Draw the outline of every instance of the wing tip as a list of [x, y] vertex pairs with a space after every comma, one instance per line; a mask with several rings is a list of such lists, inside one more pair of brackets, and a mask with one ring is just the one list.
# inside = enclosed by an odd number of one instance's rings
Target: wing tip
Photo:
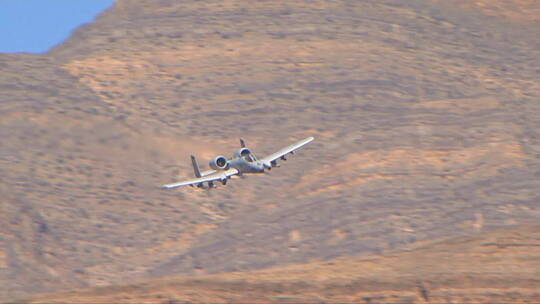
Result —
[[166, 185], [162, 185], [158, 188], [165, 189], [171, 189], [179, 186], [176, 184], [164, 184]]
[[313, 136], [309, 136], [311, 137], [308, 137], [303, 140], [306, 144], [314, 140], [315, 138]]

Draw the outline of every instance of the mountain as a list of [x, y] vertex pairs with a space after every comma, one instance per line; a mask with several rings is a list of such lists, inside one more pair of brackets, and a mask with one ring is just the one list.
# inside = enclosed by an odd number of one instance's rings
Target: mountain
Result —
[[[261, 271], [278, 267], [303, 267], [314, 261], [346, 261], [398, 252], [394, 261], [422, 262], [427, 254], [409, 250], [427, 242], [440, 242], [459, 253], [450, 241], [471, 236], [537, 230], [540, 180], [540, 88], [538, 62], [540, 55], [538, 5], [533, 1], [445, 1], [418, 0], [404, 1], [224, 1], [120, 0], [91, 23], [78, 28], [69, 39], [45, 54], [0, 54], [0, 177], [0, 300], [8, 300], [44, 292], [115, 285], [136, 280], [158, 280], [179, 275], [224, 276], [231, 273]], [[178, 190], [166, 192], [157, 186], [191, 175], [189, 154], [194, 153], [202, 160], [237, 149], [240, 135], [258, 156], [271, 152], [297, 139], [313, 136], [317, 139], [269, 175], [236, 180], [215, 191]], [[507, 283], [520, 274], [529, 281], [531, 269], [538, 272], [538, 239], [525, 237], [520, 267], [502, 281]], [[496, 284], [487, 268], [477, 267], [474, 275], [502, 289], [506, 283]], [[464, 273], [452, 272], [449, 276], [458, 281]], [[365, 277], [384, 280], [375, 273]], [[505, 254], [505, 246], [493, 250]]]

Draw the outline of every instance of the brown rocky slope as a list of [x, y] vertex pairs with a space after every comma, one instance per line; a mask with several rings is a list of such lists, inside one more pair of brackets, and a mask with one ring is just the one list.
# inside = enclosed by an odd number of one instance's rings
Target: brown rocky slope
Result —
[[[540, 177], [540, 90], [538, 63], [540, 48], [537, 21], [512, 10], [511, 14], [483, 14], [492, 11], [469, 5], [429, 0], [399, 1], [144, 1], [122, 0], [95, 21], [76, 30], [70, 39], [43, 55], [1, 54], [0, 141], [0, 295], [2, 300], [38, 292], [115, 284], [127, 280], [187, 273], [211, 273], [248, 270], [318, 260], [392, 252], [427, 241], [507, 229], [538, 222]], [[190, 175], [188, 154], [195, 153], [204, 159], [236, 149], [238, 136], [245, 137], [257, 154], [269, 153], [292, 140], [313, 135], [317, 140], [271, 175], [234, 181], [225, 188], [210, 192], [192, 190], [164, 191], [156, 186]], [[538, 252], [526, 249], [524, 261], [534, 261]], [[523, 272], [538, 264], [524, 262]]]
[[540, 265], [539, 251], [540, 243], [540, 226], [521, 226], [513, 228], [480, 233], [465, 237], [452, 238], [418, 245], [414, 248], [359, 258], [342, 257], [330, 260], [270, 268], [260, 271], [224, 273], [211, 275], [181, 276], [134, 282], [127, 284], [52, 295], [41, 295], [22, 303], [186, 303], [194, 302], [217, 303], [403, 303], [533, 303], [540, 301], [539, 283]]

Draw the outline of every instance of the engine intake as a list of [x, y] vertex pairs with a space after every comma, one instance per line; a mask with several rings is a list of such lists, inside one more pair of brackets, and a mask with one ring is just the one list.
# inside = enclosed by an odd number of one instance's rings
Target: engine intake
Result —
[[237, 157], [238, 158], [247, 156], [251, 154], [251, 151], [247, 148], [242, 148], [235, 152], [235, 157]]
[[227, 158], [223, 156], [217, 156], [209, 162], [210, 167], [215, 170], [226, 170], [229, 168], [229, 164]]

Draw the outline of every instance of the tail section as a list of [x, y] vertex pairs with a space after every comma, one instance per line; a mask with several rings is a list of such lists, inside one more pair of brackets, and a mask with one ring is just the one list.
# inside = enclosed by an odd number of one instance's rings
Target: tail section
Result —
[[194, 155], [191, 155], [191, 159], [194, 171], [195, 176], [198, 178], [200, 178], [202, 176], [196, 159]]
[[240, 138], [240, 144], [242, 148], [245, 148], [246, 147], [245, 142], [243, 138]]

